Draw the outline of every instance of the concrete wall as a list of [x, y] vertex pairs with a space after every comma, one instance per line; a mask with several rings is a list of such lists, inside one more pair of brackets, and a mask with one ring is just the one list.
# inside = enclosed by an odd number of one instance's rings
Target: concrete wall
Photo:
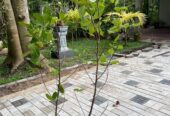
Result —
[[160, 11], [159, 15], [160, 21], [164, 23], [165, 24], [161, 26], [166, 26], [170, 27], [170, 0], [160, 0]]

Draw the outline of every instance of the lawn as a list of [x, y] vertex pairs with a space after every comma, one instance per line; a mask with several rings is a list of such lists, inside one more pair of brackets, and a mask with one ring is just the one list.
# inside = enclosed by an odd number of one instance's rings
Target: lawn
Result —
[[[95, 40], [79, 39], [81, 40], [73, 41], [69, 41], [68, 44], [69, 48], [71, 48], [74, 52], [74, 57], [70, 58], [63, 59], [62, 62], [62, 68], [63, 68], [75, 65], [76, 64], [81, 63], [85, 61], [89, 61], [89, 60], [93, 61], [95, 60], [95, 56], [96, 42]], [[20, 68], [17, 72], [13, 74], [9, 74], [9, 73], [8, 69], [4, 67], [0, 67], [0, 85], [18, 80], [35, 75], [39, 73], [39, 70], [35, 68], [33, 68], [27, 64], [26, 64]], [[127, 52], [138, 49], [149, 45], [150, 43], [135, 41], [129, 41], [126, 47], [121, 51], [116, 51], [119, 52]], [[50, 54], [52, 49], [46, 48], [42, 50], [42, 52], [44, 55], [44, 56], [48, 58], [51, 66], [56, 67], [57, 67], [57, 64], [58, 60], [54, 59], [52, 59]], [[110, 42], [113, 42], [110, 40], [101, 40], [100, 43], [100, 53], [102, 52], [106, 52]], [[2, 64], [2, 63], [5, 58], [4, 56], [0, 56], [0, 64]]]

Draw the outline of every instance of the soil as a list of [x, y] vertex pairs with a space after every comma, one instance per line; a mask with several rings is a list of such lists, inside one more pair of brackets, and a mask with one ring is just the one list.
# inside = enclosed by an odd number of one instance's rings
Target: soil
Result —
[[170, 28], [160, 28], [156, 29], [152, 28], [147, 28], [149, 29], [144, 29], [142, 33], [142, 39], [147, 39], [159, 41], [166, 41], [164, 40], [169, 41], [170, 41]]
[[[20, 91], [24, 90], [33, 86], [41, 84], [45, 82], [47, 82], [54, 79], [54, 77], [53, 77], [49, 74], [45, 76], [42, 76], [38, 78], [31, 80], [26, 81], [14, 84], [5, 86], [6, 87], [1, 87], [0, 90], [0, 97], [2, 97], [6, 95], [7, 95]], [[70, 74], [75, 72], [76, 68], [77, 70], [78, 71], [84, 70], [84, 67], [87, 69], [91, 68], [95, 65], [85, 65], [83, 66], [81, 65], [75, 68], [70, 69], [66, 69], [61, 72], [61, 77], [63, 77]]]

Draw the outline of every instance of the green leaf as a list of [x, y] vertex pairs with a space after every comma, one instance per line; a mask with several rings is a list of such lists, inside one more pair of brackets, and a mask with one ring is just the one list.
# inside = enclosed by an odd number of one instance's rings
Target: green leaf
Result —
[[33, 45], [31, 51], [32, 49], [32, 58], [36, 59], [39, 58], [40, 54], [40, 51], [38, 47], [39, 46]]
[[85, 89], [81, 88], [75, 88], [74, 91], [77, 92], [81, 92]]
[[119, 61], [117, 60], [113, 60], [115, 61], [111, 61], [111, 64], [119, 64]]
[[118, 43], [119, 38], [120, 40], [120, 35], [119, 35], [114, 39], [114, 43]]
[[52, 25], [56, 24], [58, 19], [56, 17], [52, 17], [50, 25]]
[[48, 100], [52, 101], [52, 96], [48, 94], [46, 94], [46, 96], [48, 99]]
[[18, 23], [18, 24], [24, 27], [29, 27], [27, 26], [31, 25], [23, 21], [19, 22]]
[[54, 92], [52, 95], [48, 94], [46, 94], [46, 97], [49, 99], [47, 100], [54, 101], [57, 99], [58, 99], [58, 92]]
[[99, 60], [101, 64], [102, 63], [106, 63], [107, 61], [107, 59], [105, 55], [103, 54], [102, 54]]
[[114, 49], [112, 48], [111, 47], [108, 51], [109, 56], [110, 55], [113, 55], [114, 53]]
[[54, 101], [54, 100], [58, 99], [58, 92], [54, 92], [52, 96], [52, 100]]
[[118, 50], [123, 50], [124, 46], [123, 48], [123, 45], [118, 45]]
[[110, 0], [112, 4], [113, 2], [114, 4], [115, 0]]
[[54, 76], [58, 76], [59, 72], [60, 71], [56, 69], [52, 69], [52, 73]]
[[64, 89], [64, 86], [61, 84], [59, 84], [59, 90], [63, 95], [65, 91]]

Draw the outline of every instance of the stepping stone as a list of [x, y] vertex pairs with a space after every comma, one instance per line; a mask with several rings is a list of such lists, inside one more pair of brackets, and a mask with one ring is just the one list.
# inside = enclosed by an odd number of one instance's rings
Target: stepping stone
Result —
[[72, 86], [74, 84], [72, 84], [68, 82], [69, 83], [64, 83], [63, 85], [65, 89]]
[[151, 74], [152, 73], [158, 74], [162, 72], [164, 70], [158, 69], [154, 69], [156, 68], [150, 70]]
[[125, 70], [125, 71], [120, 72], [123, 74], [124, 74], [128, 75], [132, 73], [132, 71]]
[[133, 58], [135, 56], [132, 54], [127, 54], [129, 55], [125, 55], [125, 58]]
[[[103, 104], [103, 103], [107, 101], [107, 99], [99, 95], [97, 95], [94, 103], [97, 105]], [[91, 103], [92, 100], [93, 99], [89, 100]]]
[[[97, 88], [99, 88], [103, 87], [105, 83], [98, 81], [97, 84]], [[92, 85], [94, 86], [94, 82]]]
[[31, 110], [27, 110], [29, 111], [25, 111], [24, 114], [23, 112], [24, 116], [35, 116], [35, 115]]
[[130, 99], [130, 100], [134, 102], [142, 105], [149, 101], [150, 99], [140, 95], [136, 95], [136, 96]]
[[10, 103], [16, 107], [18, 107], [28, 102], [25, 98], [23, 98], [16, 101]]
[[124, 66], [126, 66], [128, 64], [124, 62], [120, 62], [119, 65]]
[[154, 63], [150, 61], [146, 61], [145, 60], [144, 64], [150, 65]]
[[130, 80], [124, 83], [124, 84], [132, 86], [136, 86], [140, 83], [133, 80]]
[[135, 55], [135, 57], [139, 56], [139, 53], [138, 52], [133, 52], [135, 53], [132, 53], [134, 57]]
[[148, 52], [154, 49], [151, 47], [147, 47], [149, 48], [142, 49], [142, 52]]
[[154, 49], [154, 52], [161, 52], [161, 50], [159, 49]]
[[139, 58], [146, 58], [146, 56], [141, 55], [139, 56], [137, 57]]
[[153, 45], [154, 50], [155, 49], [158, 49], [160, 47], [157, 45]]
[[165, 54], [163, 55], [161, 56], [163, 57], [168, 57], [170, 56]]
[[170, 80], [164, 79], [159, 82], [159, 83], [167, 85], [170, 85]]

